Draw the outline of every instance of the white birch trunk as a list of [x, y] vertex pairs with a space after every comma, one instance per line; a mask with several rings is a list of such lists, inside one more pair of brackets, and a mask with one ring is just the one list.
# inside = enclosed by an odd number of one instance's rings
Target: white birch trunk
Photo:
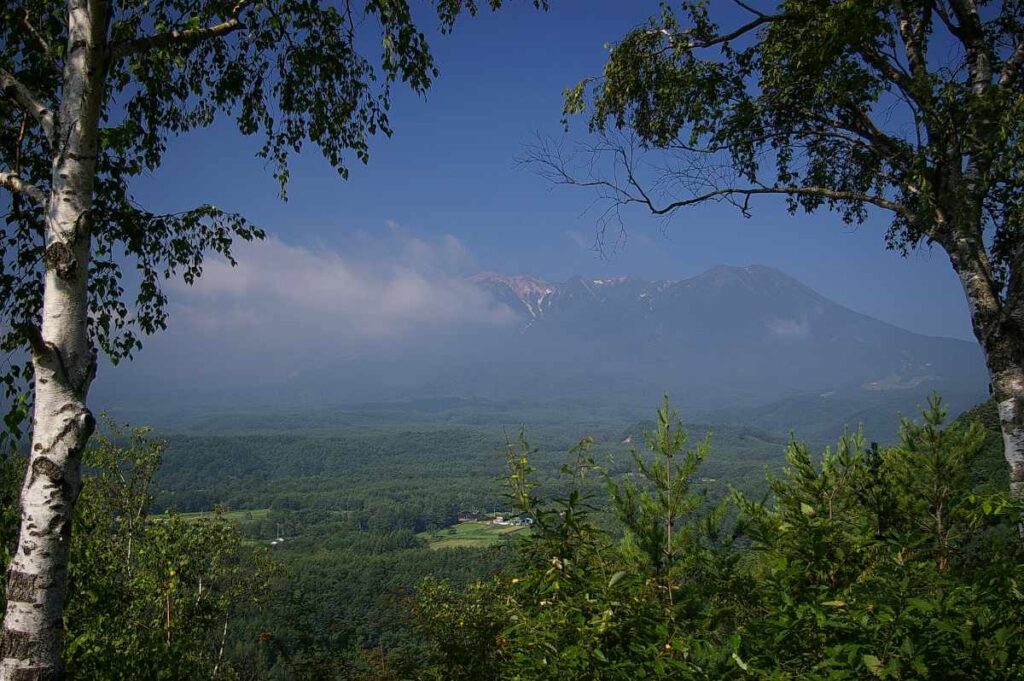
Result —
[[[1019, 501], [1024, 502], [1024, 367], [1015, 367], [993, 377], [992, 393], [997, 402], [1004, 445], [1004, 455], [1010, 470], [1010, 493]], [[1020, 527], [1021, 538], [1024, 542], [1024, 523]]]
[[81, 454], [96, 424], [84, 401], [95, 370], [95, 355], [88, 336], [88, 275], [90, 251], [90, 216], [96, 166], [100, 107], [103, 94], [104, 58], [108, 13], [106, 3], [98, 0], [68, 0], [69, 34], [60, 108], [53, 142], [54, 160], [46, 220], [46, 263], [41, 331], [29, 331], [35, 371], [35, 392], [31, 451], [27, 473], [21, 492], [21, 521], [17, 550], [7, 571], [7, 605], [0, 645], [0, 681], [29, 681], [61, 678], [62, 613], [66, 590], [68, 550], [74, 506], [81, 488]]
[[[990, 392], [997, 404], [1004, 447], [1004, 456], [1009, 468], [1011, 494], [1019, 501], [1024, 502], [1024, 332], [1020, 320], [1024, 319], [1024, 311], [1020, 310], [1020, 300], [1013, 295], [1001, 302], [991, 283], [991, 276], [977, 264], [988, 262], [981, 247], [972, 255], [968, 246], [964, 246], [962, 253], [951, 253], [951, 261], [960, 278], [967, 300], [975, 335], [984, 353], [990, 379]], [[1024, 541], [1024, 522], [1019, 528], [1022, 541]]]

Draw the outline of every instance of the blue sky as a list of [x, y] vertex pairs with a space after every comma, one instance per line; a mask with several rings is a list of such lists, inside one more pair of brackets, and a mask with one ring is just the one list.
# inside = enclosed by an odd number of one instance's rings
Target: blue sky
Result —
[[[966, 308], [957, 279], [941, 251], [921, 251], [906, 259], [884, 249], [885, 214], [874, 214], [868, 223], [853, 230], [828, 213], [790, 217], [775, 199], [755, 203], [752, 219], [743, 219], [734, 209], [712, 205], [686, 214], [668, 225], [638, 210], [625, 214], [629, 237], [623, 248], [602, 257], [589, 250], [597, 215], [585, 211], [593, 198], [582, 191], [556, 188], [514, 161], [537, 133], [560, 135], [561, 91], [581, 78], [600, 71], [608, 44], [657, 10], [657, 3], [626, 0], [553, 0], [550, 12], [537, 12], [524, 0], [514, 0], [502, 12], [463, 19], [452, 36], [429, 35], [442, 74], [426, 98], [414, 97], [398, 88], [392, 111], [394, 137], [374, 140], [369, 167], [355, 166], [348, 181], [342, 181], [312, 147], [293, 161], [288, 203], [278, 200], [276, 182], [254, 154], [258, 140], [241, 138], [229, 122], [174, 140], [161, 170], [137, 186], [137, 195], [148, 207], [178, 210], [204, 201], [244, 213], [286, 245], [345, 256], [358, 241], [362, 255], [368, 240], [386, 245], [396, 230], [418, 242], [440, 244], [455, 240], [465, 252], [461, 268], [528, 274], [560, 281], [572, 275], [631, 275], [651, 279], [688, 277], [717, 264], [763, 264], [781, 268], [826, 295], [854, 309], [922, 333], [972, 338]], [[586, 127], [578, 120], [571, 133], [582, 137]], [[423, 15], [424, 25], [433, 26], [428, 13]]]

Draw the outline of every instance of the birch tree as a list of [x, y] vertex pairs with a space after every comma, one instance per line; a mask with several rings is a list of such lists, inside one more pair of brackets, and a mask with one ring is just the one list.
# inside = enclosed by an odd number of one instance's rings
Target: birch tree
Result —
[[[353, 159], [366, 163], [371, 135], [391, 133], [388, 109], [392, 87], [401, 83], [422, 94], [437, 74], [424, 34], [418, 29], [407, 0], [209, 0], [6, 0], [0, 7], [0, 185], [8, 194], [0, 250], [0, 306], [5, 350], [15, 359], [3, 378], [11, 396], [30, 381], [34, 384], [30, 461], [21, 494], [21, 522], [17, 550], [7, 572], [7, 604], [0, 645], [0, 681], [58, 678], [61, 673], [60, 642], [72, 513], [81, 487], [80, 459], [95, 423], [86, 401], [101, 350], [116, 364], [141, 348], [141, 337], [166, 327], [168, 302], [160, 284], [173, 275], [192, 283], [202, 273], [204, 254], [215, 252], [230, 260], [233, 241], [259, 239], [263, 233], [240, 215], [206, 204], [169, 215], [151, 212], [132, 199], [131, 180], [158, 168], [170, 137], [212, 124], [218, 116], [235, 120], [239, 133], [260, 138], [259, 153], [285, 190], [289, 155], [312, 142], [344, 178]], [[448, 31], [459, 13], [477, 11], [475, 0], [437, 0], [423, 4]], [[16, 425], [25, 402], [15, 402], [7, 425]], [[31, 359], [19, 364], [16, 353], [24, 345]], [[136, 269], [131, 285], [122, 276], [125, 267]], [[195, 162], [221, 164], [229, 159], [207, 157]], [[487, 0], [479, 4], [496, 8], [501, 0]]]
[[[832, 210], [846, 223], [862, 223], [872, 209], [891, 216], [885, 244], [904, 253], [923, 244], [943, 249], [960, 280], [969, 307], [974, 333], [985, 354], [992, 395], [998, 403], [1012, 492], [1024, 501], [1024, 132], [1024, 3], [1015, 0], [812, 0], [692, 2], [687, 0], [630, 32], [612, 48], [601, 77], [584, 80], [566, 93], [566, 116], [586, 114], [593, 137], [581, 150], [543, 141], [528, 157], [555, 183], [592, 189], [606, 205], [602, 230], [618, 220], [622, 207], [637, 205], [658, 216], [677, 216], [692, 207], [715, 202], [731, 204], [747, 217], [758, 197], [785, 196], [790, 212]], [[710, 10], [730, 9], [733, 20], [725, 26], [717, 22]]]

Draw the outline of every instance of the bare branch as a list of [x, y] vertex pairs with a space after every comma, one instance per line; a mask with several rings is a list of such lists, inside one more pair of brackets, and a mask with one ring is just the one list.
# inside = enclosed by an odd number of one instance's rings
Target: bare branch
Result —
[[25, 181], [16, 174], [11, 172], [0, 172], [0, 186], [9, 190], [26, 196], [34, 201], [38, 206], [43, 207], [46, 203], [46, 195], [41, 189]]
[[[555, 184], [589, 188], [599, 191], [601, 198], [618, 205], [637, 204], [647, 208], [653, 215], [666, 216], [682, 208], [708, 202], [725, 201], [734, 205], [746, 214], [750, 197], [760, 195], [812, 196], [831, 201], [863, 202], [894, 212], [910, 222], [917, 222], [916, 216], [907, 206], [883, 196], [818, 186], [780, 185], [763, 185], [754, 180], [751, 186], [734, 186], [725, 179], [709, 180], [709, 168], [696, 168], [697, 179], [711, 187], [706, 191], [695, 192], [693, 196], [659, 205], [639, 179], [631, 153], [621, 145], [609, 144], [589, 149], [588, 153], [592, 158], [597, 154], [612, 154], [615, 161], [615, 171], [624, 173], [624, 177], [607, 179], [591, 170], [589, 177], [579, 177], [570, 170], [570, 158], [566, 157], [561, 148], [548, 143], [541, 143], [530, 151], [524, 162], [537, 166], [541, 175]], [[723, 185], [715, 186], [720, 180]]]
[[740, 7], [750, 13], [756, 16], [761, 17], [767, 16], [762, 12], [757, 10], [741, 0], [733, 0], [734, 4], [738, 5]]
[[640, 202], [647, 204], [651, 212], [656, 215], [665, 215], [680, 208], [718, 199], [764, 195], [814, 196], [830, 200], [845, 201], [857, 201], [871, 204], [899, 214], [911, 221], [915, 217], [911, 211], [899, 203], [880, 196], [855, 192], [834, 190], [827, 187], [805, 186], [768, 186], [766, 187], [728, 187], [714, 190], [686, 199], [676, 201], [661, 207], [656, 206], [645, 200]]
[[52, 111], [36, 98], [34, 94], [12, 74], [0, 67], [0, 92], [37, 121], [42, 128], [47, 139], [52, 143], [54, 131], [54, 117]]
[[58, 70], [60, 70], [60, 64], [55, 52], [46, 38], [32, 23], [27, 9], [23, 8], [21, 14], [21, 22], [26, 31], [32, 38], [45, 55], [50, 63]]
[[230, 17], [219, 23], [199, 28], [179, 30], [175, 29], [140, 38], [114, 43], [111, 48], [111, 61], [115, 62], [127, 56], [169, 47], [179, 47], [190, 48], [204, 41], [225, 36], [241, 28], [240, 14], [247, 7], [253, 4], [256, 0], [240, 0], [232, 8]]

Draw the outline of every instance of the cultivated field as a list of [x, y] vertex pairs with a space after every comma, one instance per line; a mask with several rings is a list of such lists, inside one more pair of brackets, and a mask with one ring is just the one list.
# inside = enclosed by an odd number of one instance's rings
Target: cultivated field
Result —
[[421, 533], [419, 536], [427, 540], [431, 549], [439, 549], [463, 547], [472, 547], [477, 548], [489, 546], [497, 542], [503, 537], [524, 530], [525, 526], [503, 526], [480, 522], [465, 522], [443, 530]]

